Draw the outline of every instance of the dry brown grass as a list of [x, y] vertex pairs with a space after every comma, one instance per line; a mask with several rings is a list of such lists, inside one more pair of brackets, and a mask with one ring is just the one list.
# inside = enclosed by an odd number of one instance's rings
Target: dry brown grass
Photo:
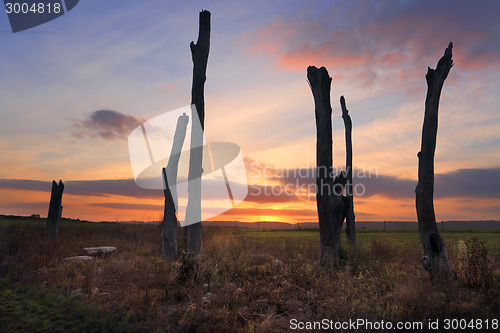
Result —
[[[498, 318], [500, 311], [499, 276], [494, 274], [500, 266], [499, 254], [488, 254], [489, 283], [487, 288], [482, 284], [471, 284], [461, 278], [440, 283], [431, 281], [420, 265], [421, 250], [417, 243], [397, 244], [377, 237], [359, 242], [359, 246], [353, 250], [342, 250], [341, 266], [327, 269], [318, 266], [319, 238], [316, 232], [302, 232], [305, 236], [298, 237], [292, 230], [289, 237], [271, 232], [259, 233], [234, 229], [214, 228], [204, 229], [204, 254], [201, 262], [186, 256], [181, 260], [174, 262], [165, 261], [161, 256], [159, 227], [154, 225], [133, 225], [70, 223], [61, 226], [58, 241], [45, 241], [43, 224], [32, 223], [18, 226], [0, 227], [0, 273], [16, 281], [37, 286], [41, 290], [58, 290], [68, 294], [72, 292], [85, 301], [95, 305], [107, 312], [121, 314], [128, 323], [150, 329], [173, 331], [266, 331], [287, 330], [292, 317], [302, 322], [327, 318], [335, 321], [359, 318], [390, 321], [424, 321], [428, 318]], [[61, 259], [67, 256], [79, 255], [84, 246], [117, 246], [117, 252], [92, 262], [78, 263], [64, 263]], [[457, 250], [450, 249], [451, 262], [458, 262]]]

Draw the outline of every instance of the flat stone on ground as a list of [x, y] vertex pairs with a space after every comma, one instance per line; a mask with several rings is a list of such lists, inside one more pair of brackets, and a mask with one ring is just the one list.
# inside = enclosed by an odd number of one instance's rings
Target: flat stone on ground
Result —
[[94, 256], [99, 255], [106, 255], [111, 253], [117, 250], [117, 248], [116, 247], [108, 246], [105, 246], [101, 247], [91, 247], [83, 248], [83, 252], [84, 252], [88, 255]]
[[64, 258], [61, 260], [65, 262], [70, 261], [89, 261], [96, 260], [92, 257], [88, 256], [73, 256], [75, 257], [70, 257]]

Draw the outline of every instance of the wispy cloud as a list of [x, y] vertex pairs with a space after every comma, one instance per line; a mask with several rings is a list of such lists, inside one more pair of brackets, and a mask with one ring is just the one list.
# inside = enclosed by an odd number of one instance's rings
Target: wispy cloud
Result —
[[132, 130], [145, 121], [144, 119], [133, 117], [135, 116], [123, 114], [117, 111], [111, 110], [98, 110], [91, 113], [85, 120], [72, 124], [77, 129], [73, 134], [77, 137], [99, 137], [107, 140], [122, 139], [126, 138]]
[[48, 210], [49, 203], [47, 202], [19, 202], [21, 203], [6, 204], [2, 204], [1, 203], [0, 208], [9, 210], [10, 209], [21, 209], [29, 211], [40, 211]]
[[120, 203], [90, 203], [89, 205], [93, 206], [98, 207], [113, 209], [139, 210], [141, 210], [162, 211], [163, 207], [163, 206], [159, 205], [149, 204], [142, 204]]
[[279, 203], [296, 202], [301, 200], [295, 194], [284, 191], [280, 188], [275, 186], [265, 185], [264, 186], [252, 184], [253, 185], [249, 185], [249, 191], [245, 201], [249, 202], [258, 203], [273, 203], [271, 204]]
[[[64, 181], [65, 186], [64, 193], [66, 194], [88, 196], [108, 196], [115, 195], [140, 198], [161, 198], [164, 193], [160, 190], [147, 190], [138, 187], [133, 179], [121, 179], [107, 180], [102, 180]], [[3, 189], [26, 190], [50, 192], [51, 186], [51, 182], [35, 180], [19, 179], [0, 179], [0, 188]]]
[[[292, 168], [284, 169], [268, 166], [265, 172], [270, 176], [267, 180], [267, 184], [250, 184], [246, 202], [273, 204], [302, 201], [296, 194], [308, 189], [314, 190], [315, 180], [315, 168]], [[500, 168], [460, 169], [449, 173], [435, 174], [435, 198], [441, 198], [467, 197], [496, 199], [500, 197]], [[97, 180], [65, 181], [65, 193], [74, 195], [93, 196], [110, 196], [114, 195], [141, 198], [162, 198], [163, 194], [162, 190], [148, 190], [140, 188], [136, 185], [133, 179], [117, 179], [113, 180]], [[380, 195], [395, 198], [414, 198], [415, 180], [400, 178], [394, 176], [379, 174], [374, 170], [354, 169], [353, 176], [354, 185], [359, 187], [360, 196], [368, 198], [375, 195]], [[49, 192], [51, 183], [43, 181], [20, 179], [0, 179], [0, 189], [28, 190]], [[214, 194], [216, 199], [223, 196]]]
[[[475, 198], [500, 198], [500, 168], [486, 168], [482, 169], [460, 169], [452, 172], [435, 175], [435, 198], [442, 198], [466, 197]], [[380, 195], [396, 199], [403, 198], [414, 198], [414, 190], [417, 182], [415, 180], [400, 178], [394, 176], [379, 174], [368, 170], [354, 169], [353, 176], [353, 182], [357, 189], [356, 191], [363, 197], [370, 197], [376, 195]], [[290, 168], [283, 171], [281, 177], [279, 169], [274, 170], [275, 177], [269, 179], [274, 182], [277, 181], [283, 186], [288, 185], [299, 190], [311, 188], [314, 189], [315, 181], [315, 168], [299, 169]], [[274, 172], [268, 169], [269, 174]]]
[[[438, 3], [431, 1], [381, 2], [358, 0], [310, 4], [289, 11], [281, 15], [260, 30], [247, 37], [251, 41], [251, 50], [255, 55], [262, 52], [275, 55], [279, 67], [287, 69], [305, 70], [308, 65], [326, 65], [335, 70], [341, 68], [350, 75], [354, 74], [369, 80], [370, 76], [383, 77], [387, 74], [398, 76], [403, 79], [416, 68], [421, 68], [425, 64], [427, 56], [434, 56], [434, 50], [444, 49], [450, 40], [456, 43], [455, 59], [460, 69], [481, 70], [500, 67], [500, 61], [496, 55], [500, 52], [500, 45], [497, 41], [500, 36], [497, 14], [500, 9], [500, 4], [496, 1], [484, 1], [479, 4], [469, 1], [442, 1]], [[392, 68], [396, 70], [388, 72]]]

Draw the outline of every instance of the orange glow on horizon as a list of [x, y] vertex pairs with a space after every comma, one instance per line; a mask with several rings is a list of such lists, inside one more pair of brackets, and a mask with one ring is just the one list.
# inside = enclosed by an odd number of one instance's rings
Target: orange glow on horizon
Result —
[[[85, 220], [96, 221], [161, 221], [163, 216], [163, 198], [135, 198], [115, 195], [103, 196], [92, 196], [63, 194], [63, 217]], [[210, 219], [206, 221], [278, 222], [295, 223], [317, 221], [316, 204], [314, 195], [307, 200], [280, 203], [243, 201], [236, 207]], [[416, 221], [415, 203], [413, 198], [391, 198], [379, 195], [368, 197], [354, 197], [355, 212], [357, 221], [381, 221], [385, 220], [402, 221]], [[3, 204], [0, 214], [28, 216], [32, 214], [39, 214], [42, 218], [47, 216], [50, 188], [46, 192], [40, 191], [14, 190], [0, 189], [0, 198]], [[465, 198], [449, 198], [435, 199], [436, 220], [470, 220], [470, 207], [474, 207], [477, 212], [473, 220], [491, 220], [487, 207], [497, 205], [496, 199], [475, 199], [467, 198], [468, 207], [463, 205]]]

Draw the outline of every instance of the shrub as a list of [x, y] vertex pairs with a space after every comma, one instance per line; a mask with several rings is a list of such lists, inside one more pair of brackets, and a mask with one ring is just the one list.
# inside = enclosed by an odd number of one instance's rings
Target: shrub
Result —
[[458, 245], [458, 266], [456, 272], [458, 279], [463, 282], [466, 287], [482, 289], [486, 293], [490, 287], [492, 278], [492, 269], [488, 257], [488, 250], [484, 241], [480, 241], [475, 237], [465, 242], [460, 241]]
[[197, 256], [192, 253], [186, 253], [184, 250], [181, 254], [181, 264], [179, 268], [178, 282], [184, 282], [189, 280], [194, 274], [193, 274], [195, 270], [199, 264], [198, 256]]

